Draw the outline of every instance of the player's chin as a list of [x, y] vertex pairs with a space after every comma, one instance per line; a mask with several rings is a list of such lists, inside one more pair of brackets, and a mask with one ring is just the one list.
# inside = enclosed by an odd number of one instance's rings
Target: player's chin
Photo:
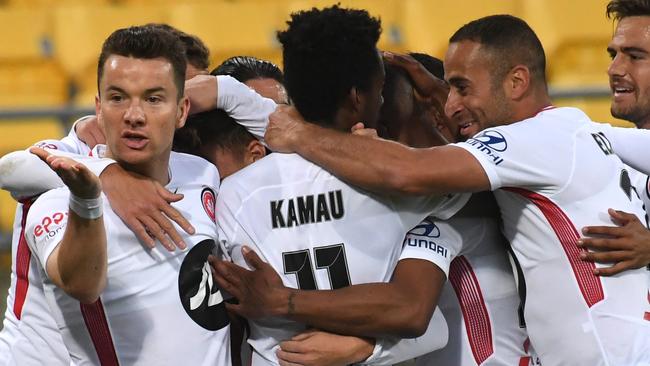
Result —
[[141, 150], [127, 149], [120, 152], [120, 155], [116, 156], [116, 160], [118, 160], [129, 165], [141, 165], [150, 162], [154, 161], [154, 156], [151, 152], [146, 150]]

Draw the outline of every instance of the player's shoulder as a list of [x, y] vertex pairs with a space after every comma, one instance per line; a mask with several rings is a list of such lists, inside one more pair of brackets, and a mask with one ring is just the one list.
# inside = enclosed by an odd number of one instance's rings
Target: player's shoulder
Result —
[[228, 177], [224, 180], [222, 186], [228, 189], [234, 189], [235, 187], [248, 190], [265, 187], [281, 185], [289, 182], [293, 183], [308, 180], [316, 180], [327, 177], [331, 177], [331, 175], [318, 166], [296, 154], [272, 153], [250, 165], [249, 165]]
[[170, 156], [169, 166], [172, 177], [172, 180], [178, 184], [197, 183], [209, 183], [215, 181], [219, 182], [219, 174], [216, 166], [205, 159], [194, 155], [176, 152], [172, 152]]

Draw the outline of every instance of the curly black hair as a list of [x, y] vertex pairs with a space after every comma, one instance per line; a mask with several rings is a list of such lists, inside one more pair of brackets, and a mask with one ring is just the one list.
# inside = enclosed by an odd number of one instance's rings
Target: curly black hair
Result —
[[278, 32], [278, 40], [283, 46], [283, 58], [286, 88], [291, 99], [298, 110], [308, 120], [325, 125], [329, 125], [341, 103], [353, 87], [365, 92], [370, 89], [373, 77], [376, 73], [381, 72], [381, 63], [375, 46], [381, 33], [381, 23], [379, 19], [372, 17], [364, 10], [342, 8], [335, 5], [324, 9], [316, 8], [291, 14], [287, 30]]
[[269, 61], [250, 56], [235, 56], [227, 59], [209, 73], [212, 75], [229, 75], [241, 82], [245, 82], [252, 79], [269, 78], [277, 81], [282, 84], [284, 83], [283, 73], [279, 67], [273, 63]]

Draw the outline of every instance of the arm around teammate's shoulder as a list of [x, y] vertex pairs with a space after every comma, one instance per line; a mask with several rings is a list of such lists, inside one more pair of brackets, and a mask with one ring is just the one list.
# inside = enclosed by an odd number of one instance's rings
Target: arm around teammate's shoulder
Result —
[[479, 162], [468, 151], [452, 146], [448, 146], [425, 149], [410, 148], [395, 142], [385, 140], [353, 135], [307, 123], [293, 107], [280, 106], [271, 116], [265, 137], [268, 144], [274, 151], [285, 152], [295, 152], [322, 167], [347, 182], [375, 192], [401, 194], [424, 195], [486, 190], [490, 187], [488, 179]]

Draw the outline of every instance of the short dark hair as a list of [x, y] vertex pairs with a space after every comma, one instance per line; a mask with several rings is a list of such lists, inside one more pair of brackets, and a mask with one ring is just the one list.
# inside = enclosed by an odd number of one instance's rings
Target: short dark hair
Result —
[[211, 161], [211, 158], [204, 153], [208, 149], [216, 148], [226, 149], [235, 152], [243, 152], [245, 147], [256, 138], [239, 124], [224, 111], [216, 109], [189, 116], [184, 126], [176, 131], [172, 147], [174, 151], [197, 155]]
[[492, 78], [493, 82], [500, 82], [511, 68], [518, 64], [527, 66], [533, 78], [540, 82], [545, 84], [546, 80], [545, 70], [546, 66], [546, 60], [544, 50], [540, 40], [535, 33], [525, 21], [512, 15], [491, 15], [473, 21], [463, 26], [453, 34], [448, 42], [453, 43], [467, 41], [477, 42], [490, 53], [495, 67], [495, 74]]
[[444, 80], [444, 70], [443, 61], [433, 56], [423, 53], [412, 52], [408, 54], [420, 63], [433, 75], [439, 79]]
[[650, 16], [650, 0], [612, 0], [607, 4], [606, 11], [607, 18], [619, 21], [625, 17], [638, 16]]
[[335, 5], [324, 9], [312, 9], [291, 14], [287, 30], [278, 32], [278, 38], [283, 47], [283, 58], [286, 88], [291, 99], [298, 110], [308, 120], [323, 124], [330, 124], [342, 102], [354, 86], [363, 91], [369, 90], [374, 76], [381, 71], [376, 45], [381, 33], [381, 24], [378, 19], [370, 16], [366, 10], [348, 9]]
[[229, 75], [243, 83], [249, 80], [254, 79], [267, 78], [275, 80], [282, 84], [284, 83], [284, 79], [282, 71], [277, 65], [269, 61], [250, 56], [234, 56], [226, 60], [209, 73], [213, 75]]
[[160, 28], [149, 25], [143, 26], [134, 26], [127, 28], [119, 29], [112, 33], [105, 41], [102, 47], [98, 62], [97, 80], [99, 93], [99, 84], [103, 75], [104, 65], [110, 56], [115, 55], [145, 59], [163, 58], [170, 62], [173, 71], [174, 81], [178, 91], [178, 100], [184, 95], [184, 84], [186, 65], [186, 60], [185, 49], [179, 38], [170, 32]]
[[206, 70], [210, 67], [210, 55], [209, 50], [207, 47], [199, 37], [184, 32], [172, 26], [165, 23], [151, 23], [146, 25], [149, 26], [158, 27], [170, 32], [178, 37], [185, 47], [187, 62], [192, 65], [197, 69]]

